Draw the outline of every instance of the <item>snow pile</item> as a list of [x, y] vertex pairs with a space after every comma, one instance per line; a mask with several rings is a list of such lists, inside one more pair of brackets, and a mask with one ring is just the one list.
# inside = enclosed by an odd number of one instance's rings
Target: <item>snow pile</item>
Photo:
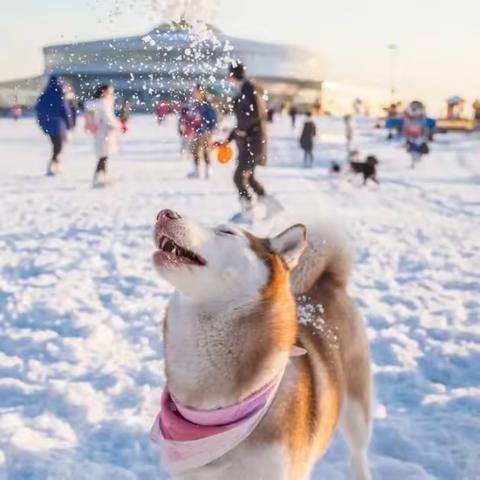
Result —
[[[64, 155], [65, 173], [60, 179], [43, 177], [50, 149], [33, 120], [0, 120], [0, 198], [0, 479], [18, 480], [105, 479], [136, 480], [166, 477], [148, 433], [158, 408], [163, 379], [161, 321], [171, 288], [155, 276], [150, 259], [153, 247], [150, 233], [157, 211], [168, 206], [209, 223], [220, 224], [239, 208], [231, 178], [233, 165], [215, 165], [211, 182], [185, 179], [191, 164], [180, 159], [175, 118], [159, 128], [152, 116], [133, 117], [120, 154], [111, 163], [113, 185], [101, 191], [90, 188], [95, 161], [92, 140], [79, 131]], [[373, 357], [377, 404], [370, 458], [376, 478], [392, 480], [477, 480], [480, 461], [480, 299], [480, 257], [476, 235], [480, 225], [480, 137], [457, 135], [439, 136], [430, 156], [413, 172], [408, 168], [409, 158], [396, 142], [389, 144], [364, 122], [357, 126], [356, 144], [363, 152], [378, 155], [380, 186], [359, 187], [360, 182], [329, 176], [330, 161], [344, 159], [342, 119], [317, 119], [321, 142], [315, 149], [315, 169], [303, 170], [296, 132], [292, 133], [287, 119], [280, 117], [269, 130], [270, 166], [257, 174], [288, 209], [285, 215], [272, 222], [254, 227], [258, 234], [273, 234], [306, 215], [340, 217], [349, 231], [356, 258], [351, 291], [366, 319]], [[349, 479], [346, 450], [338, 436], [312, 478]]]

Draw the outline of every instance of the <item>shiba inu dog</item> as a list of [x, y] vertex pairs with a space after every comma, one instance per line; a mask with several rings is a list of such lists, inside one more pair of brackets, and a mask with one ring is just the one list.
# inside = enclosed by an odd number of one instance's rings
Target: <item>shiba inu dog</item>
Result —
[[162, 400], [162, 408], [152, 428], [152, 438], [159, 443], [164, 465], [174, 479], [217, 480], [303, 480], [308, 478], [315, 463], [328, 447], [338, 425], [350, 449], [353, 479], [370, 480], [367, 456], [371, 427], [371, 383], [369, 349], [362, 319], [346, 289], [351, 267], [349, 251], [343, 242], [330, 232], [297, 224], [272, 238], [259, 238], [248, 232], [228, 226], [207, 228], [171, 210], [161, 210], [154, 228], [155, 251], [152, 260], [158, 273], [176, 288], [167, 309], [164, 327], [166, 386]]

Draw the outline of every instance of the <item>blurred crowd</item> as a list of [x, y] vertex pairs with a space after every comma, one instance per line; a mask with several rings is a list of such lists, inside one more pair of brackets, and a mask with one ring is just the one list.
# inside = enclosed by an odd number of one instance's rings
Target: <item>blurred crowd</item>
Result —
[[[313, 168], [315, 162], [314, 153], [319, 140], [317, 116], [323, 113], [320, 98], [307, 106], [293, 103], [269, 101], [261, 86], [247, 76], [247, 69], [238, 60], [230, 65], [227, 79], [230, 85], [231, 101], [226, 105], [209, 93], [208, 86], [198, 83], [192, 90], [191, 97], [181, 102], [159, 102], [154, 109], [159, 126], [171, 115], [177, 115], [181, 154], [191, 157], [192, 168], [187, 176], [192, 179], [211, 178], [211, 157], [216, 150], [218, 162], [225, 163], [233, 157], [230, 142], [236, 143], [236, 167], [233, 179], [239, 197], [240, 211], [235, 220], [250, 222], [255, 216], [256, 205], [261, 204], [266, 216], [272, 216], [283, 209], [278, 200], [267, 193], [264, 185], [260, 183], [255, 174], [256, 166], [267, 164], [267, 123], [274, 123], [278, 114], [288, 115], [293, 133], [297, 131], [299, 118], [303, 119], [298, 142], [303, 154], [303, 168]], [[108, 184], [110, 159], [118, 151], [118, 135], [128, 133], [132, 107], [128, 100], [124, 100], [116, 111], [114, 86], [108, 84], [100, 85], [95, 89], [90, 99], [79, 105], [72, 87], [53, 75], [36, 103], [37, 122], [50, 141], [52, 153], [47, 165], [47, 176], [58, 175], [62, 169], [62, 154], [64, 147], [76, 125], [79, 112], [83, 112], [85, 130], [92, 136], [96, 160], [93, 178], [93, 187], [102, 187]], [[430, 152], [429, 145], [441, 123], [427, 116], [425, 105], [416, 99], [402, 109], [399, 103], [393, 103], [387, 108], [383, 126], [387, 129], [387, 140], [401, 138], [410, 157], [412, 169]], [[344, 162], [332, 161], [331, 172], [337, 174], [346, 171], [364, 174], [364, 184], [368, 178], [378, 182], [376, 168], [378, 161], [370, 152], [362, 153], [355, 146], [355, 105], [352, 105], [352, 113], [343, 117], [346, 155]], [[446, 121], [453, 125], [464, 120], [463, 111], [464, 100], [458, 96], [448, 100]], [[225, 138], [220, 138], [219, 123], [226, 112], [234, 115], [235, 125]], [[480, 99], [473, 103], [474, 120], [480, 127]], [[11, 113], [15, 121], [22, 116], [22, 108], [14, 107]]]

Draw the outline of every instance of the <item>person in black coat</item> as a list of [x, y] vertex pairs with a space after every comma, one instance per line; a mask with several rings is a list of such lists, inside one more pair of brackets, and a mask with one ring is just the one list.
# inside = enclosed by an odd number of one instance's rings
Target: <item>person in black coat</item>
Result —
[[304, 168], [311, 168], [313, 165], [313, 153], [314, 141], [316, 134], [316, 126], [312, 119], [312, 113], [308, 112], [306, 115], [307, 117], [306, 121], [305, 121], [300, 139], [300, 145], [304, 152]]
[[292, 105], [289, 110], [289, 115], [291, 119], [291, 123], [292, 129], [295, 129], [296, 123], [296, 119], [298, 114], [298, 110], [296, 106], [294, 105]]
[[238, 62], [231, 65], [229, 79], [238, 89], [238, 93], [233, 102], [233, 111], [236, 117], [237, 125], [232, 131], [227, 142], [235, 140], [238, 148], [238, 162], [234, 177], [234, 181], [239, 194], [244, 220], [251, 221], [253, 213], [252, 196], [251, 191], [255, 192], [260, 202], [265, 204], [268, 217], [281, 210], [281, 206], [276, 199], [266, 194], [264, 187], [255, 177], [255, 171], [256, 165], [266, 165], [266, 145], [267, 141], [266, 134], [267, 111], [262, 88], [246, 77], [244, 65]]

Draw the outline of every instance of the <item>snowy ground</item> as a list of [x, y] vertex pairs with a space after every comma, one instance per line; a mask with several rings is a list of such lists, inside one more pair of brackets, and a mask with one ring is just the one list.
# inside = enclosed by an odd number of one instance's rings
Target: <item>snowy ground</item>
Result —
[[[160, 322], [171, 289], [155, 276], [150, 263], [152, 223], [158, 210], [169, 206], [208, 222], [222, 222], [238, 209], [229, 166], [216, 165], [212, 181], [185, 179], [189, 164], [179, 158], [174, 122], [159, 128], [151, 117], [135, 117], [120, 153], [111, 164], [114, 182], [109, 189], [91, 190], [90, 183], [94, 164], [91, 141], [79, 131], [66, 153], [64, 177], [51, 179], [43, 176], [49, 147], [32, 120], [0, 120], [0, 479], [10, 479], [109, 479], [122, 480], [166, 478], [147, 434], [156, 412], [163, 382]], [[365, 152], [379, 155], [381, 185], [362, 188], [356, 184], [330, 178], [326, 168], [330, 160], [343, 158], [341, 121], [330, 118], [319, 121], [322, 145], [318, 146], [316, 169], [303, 171], [296, 137], [282, 118], [270, 130], [271, 166], [258, 174], [289, 209], [284, 217], [256, 228], [261, 233], [277, 231], [303, 211], [319, 217], [332, 212], [348, 226], [357, 259], [351, 290], [365, 316], [371, 341], [378, 406], [370, 457], [377, 480], [480, 480], [480, 258], [478, 240], [480, 221], [480, 136], [459, 135], [439, 136], [432, 153], [416, 171], [409, 170], [406, 155], [397, 144], [386, 144], [381, 134], [359, 121], [356, 142]], [[337, 480], [349, 478], [344, 445], [338, 437], [313, 477]]]

